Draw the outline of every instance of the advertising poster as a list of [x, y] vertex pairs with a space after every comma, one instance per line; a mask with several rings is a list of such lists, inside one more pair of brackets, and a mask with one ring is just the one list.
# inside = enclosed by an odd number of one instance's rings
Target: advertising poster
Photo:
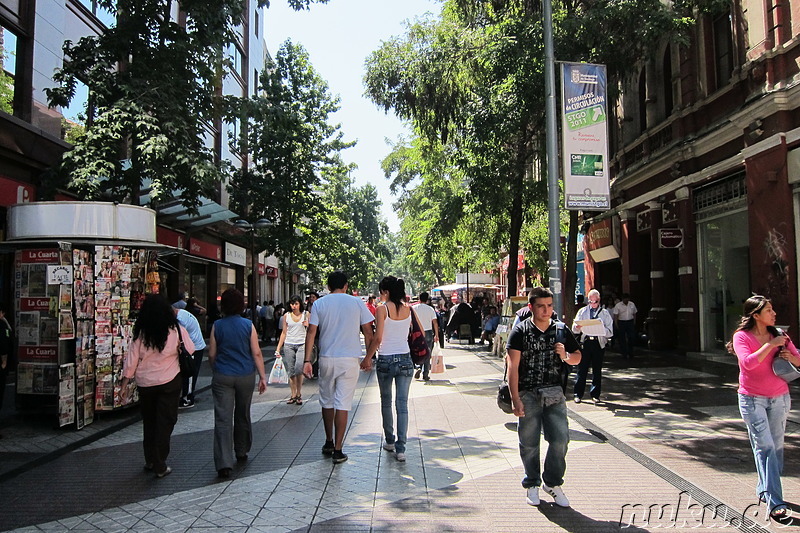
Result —
[[580, 63], [562, 63], [562, 160], [564, 164], [564, 186], [565, 208], [569, 210], [599, 211], [609, 209], [610, 205], [606, 87], [606, 69], [604, 65]]

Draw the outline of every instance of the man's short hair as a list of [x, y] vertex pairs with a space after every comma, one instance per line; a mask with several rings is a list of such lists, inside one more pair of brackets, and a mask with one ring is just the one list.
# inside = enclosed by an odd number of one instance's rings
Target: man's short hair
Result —
[[429, 299], [429, 293], [427, 292], [421, 292], [418, 297], [419, 301], [424, 303], [428, 301]]
[[348, 282], [348, 277], [342, 270], [337, 270], [329, 274], [327, 281], [328, 288], [332, 291], [340, 289], [344, 289]]
[[553, 293], [549, 289], [542, 287], [535, 287], [530, 291], [529, 296], [529, 304], [535, 305], [537, 299], [542, 298], [553, 298]]

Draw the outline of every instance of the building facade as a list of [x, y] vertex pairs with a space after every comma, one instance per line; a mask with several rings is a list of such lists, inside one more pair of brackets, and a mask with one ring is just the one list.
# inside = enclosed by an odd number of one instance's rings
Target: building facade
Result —
[[[0, 65], [10, 83], [11, 94], [0, 106], [0, 241], [5, 240], [7, 206], [42, 199], [41, 176], [48, 169], [58, 164], [64, 152], [72, 147], [65, 139], [64, 120], [82, 123], [87, 109], [88, 89], [79, 83], [69, 109], [48, 108], [45, 90], [55, 86], [52, 76], [64, 63], [63, 44], [66, 40], [77, 42], [82, 36], [97, 35], [116, 22], [114, 15], [104, 10], [96, 0], [0, 0], [0, 45], [4, 52]], [[215, 304], [216, 296], [229, 286], [251, 292], [251, 259], [250, 238], [229, 223], [237, 215], [228, 209], [228, 193], [224, 184], [220, 184], [213, 198], [203, 198], [199, 214], [189, 214], [177, 201], [157, 207], [158, 242], [175, 248], [181, 253], [163, 254], [161, 261], [163, 278], [162, 289], [171, 300], [186, 291], [206, 306]], [[236, 40], [225, 51], [231, 66], [220, 87], [221, 94], [247, 96], [256, 93], [259, 73], [267, 56], [263, 33], [264, 8], [254, 0], [246, 0], [245, 16], [235, 28]], [[238, 124], [225, 124], [220, 117], [205, 132], [206, 145], [222, 160], [226, 160], [235, 168], [247, 167], [247, 155], [234, 147], [241, 129]], [[10, 307], [12, 299], [11, 280], [12, 254], [0, 254], [0, 304]], [[271, 270], [264, 265], [265, 276], [261, 283], [260, 300], [272, 298]], [[173, 20], [182, 20], [178, 2], [172, 2]], [[147, 187], [144, 183], [140, 204], [147, 204]], [[66, 191], [55, 199], [72, 199]]]
[[628, 292], [638, 308], [637, 325], [655, 349], [677, 349], [685, 352], [722, 350], [739, 322], [743, 301], [754, 292], [771, 298], [781, 324], [789, 328], [790, 335], [798, 336], [798, 223], [800, 216], [800, 0], [735, 0], [727, 12], [699, 16], [688, 46], [666, 41], [655, 58], [641, 64], [638, 74], [621, 85], [621, 96], [611, 110], [612, 209], [587, 218], [585, 246], [586, 287], [600, 287], [605, 295]]

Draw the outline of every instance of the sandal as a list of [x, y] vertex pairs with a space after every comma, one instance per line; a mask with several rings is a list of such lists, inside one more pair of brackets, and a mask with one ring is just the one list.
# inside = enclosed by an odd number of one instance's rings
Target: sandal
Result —
[[302, 405], [303, 403], [302, 397], [301, 396], [297, 396], [295, 399], [295, 403], [298, 405]]
[[290, 404], [295, 404], [297, 400], [297, 398], [296, 397], [292, 397], [285, 403]]
[[770, 512], [770, 517], [775, 520], [782, 520], [788, 518], [788, 508], [783, 506], [782, 508], [776, 509]]

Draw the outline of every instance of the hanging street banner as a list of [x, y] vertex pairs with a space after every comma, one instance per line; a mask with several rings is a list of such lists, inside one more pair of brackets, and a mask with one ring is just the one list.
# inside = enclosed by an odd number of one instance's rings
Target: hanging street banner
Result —
[[562, 160], [564, 164], [564, 184], [565, 208], [569, 210], [600, 211], [610, 209], [610, 198], [608, 164], [608, 139], [606, 94], [606, 69], [604, 65], [581, 63], [562, 63]]

